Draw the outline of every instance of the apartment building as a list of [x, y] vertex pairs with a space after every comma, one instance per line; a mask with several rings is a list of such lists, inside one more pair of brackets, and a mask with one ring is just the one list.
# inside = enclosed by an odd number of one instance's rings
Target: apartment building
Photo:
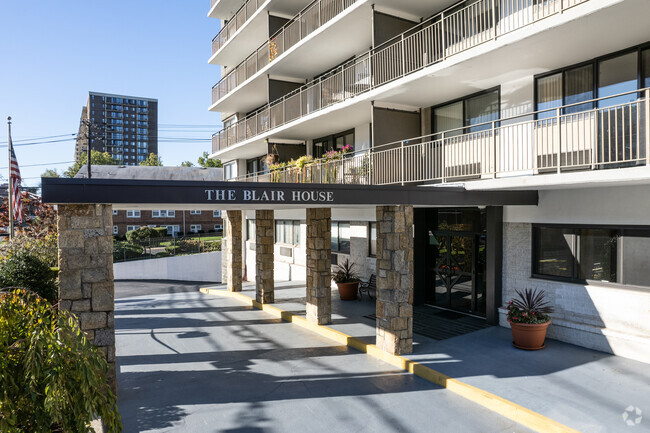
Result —
[[131, 210], [113, 210], [113, 235], [125, 235], [127, 231], [135, 230], [144, 226], [148, 226], [153, 228], [166, 227], [168, 235], [173, 236], [209, 233], [216, 233], [221, 234], [223, 231], [223, 223], [220, 210], [171, 210], [165, 209], [151, 210], [133, 209]]
[[87, 150], [89, 140], [92, 150], [109, 153], [113, 158], [125, 165], [137, 165], [146, 159], [150, 153], [158, 154], [158, 100], [156, 99], [93, 92], [89, 92], [86, 104], [82, 110], [79, 132], [75, 148], [75, 160], [79, 159], [82, 153]]
[[[413, 203], [413, 303], [486, 318], [489, 323], [508, 327], [503, 306], [519, 288], [543, 288], [556, 309], [549, 335], [559, 340], [646, 361], [650, 358], [650, 326], [647, 321], [650, 292], [650, 156], [650, 33], [646, 22], [650, 7], [647, 0], [484, 0], [454, 1], [324, 0], [213, 0], [208, 16], [221, 20], [221, 29], [213, 40], [210, 63], [221, 67], [221, 77], [213, 87], [211, 111], [220, 112], [224, 128], [213, 135], [211, 156], [223, 160], [225, 177], [233, 182], [338, 184], [371, 187], [392, 185], [443, 190], [453, 186], [469, 196], [475, 192], [498, 194], [509, 191], [538, 191], [538, 205], [517, 206], [481, 204], [458, 207], [456, 203]], [[331, 263], [351, 258], [366, 277], [384, 272], [377, 258], [378, 209], [364, 205], [331, 207]], [[273, 216], [275, 228], [274, 267], [276, 279], [306, 279], [307, 210], [303, 209], [276, 209]], [[256, 211], [243, 210], [243, 261], [249, 281], [255, 278]]]

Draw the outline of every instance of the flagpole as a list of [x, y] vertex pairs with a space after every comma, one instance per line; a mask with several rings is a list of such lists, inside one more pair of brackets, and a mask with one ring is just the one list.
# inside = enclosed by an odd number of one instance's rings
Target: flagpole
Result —
[[8, 202], [9, 224], [9, 239], [12, 240], [14, 236], [14, 232], [13, 199], [13, 187], [11, 177], [12, 158], [11, 157], [12, 151], [11, 128], [11, 117], [8, 117], [8, 165], [9, 169], [8, 184]]

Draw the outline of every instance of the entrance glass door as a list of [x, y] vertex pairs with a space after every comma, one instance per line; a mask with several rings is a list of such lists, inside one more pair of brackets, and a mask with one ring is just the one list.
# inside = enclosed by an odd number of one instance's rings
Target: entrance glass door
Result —
[[429, 235], [429, 245], [433, 250], [432, 259], [429, 275], [433, 277], [433, 290], [428, 290], [426, 302], [432, 305], [481, 316], [485, 316], [485, 237], [484, 233], [448, 231], [431, 231]]

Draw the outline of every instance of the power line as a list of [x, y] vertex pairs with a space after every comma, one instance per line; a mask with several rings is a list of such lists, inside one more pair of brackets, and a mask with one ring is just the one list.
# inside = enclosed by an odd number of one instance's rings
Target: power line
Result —
[[[12, 140], [12, 143], [17, 143], [29, 141], [40, 140], [47, 139], [64, 137], [71, 136], [75, 136], [78, 134], [76, 133], [72, 133], [70, 134], [64, 134], [51, 136], [37, 137], [30, 138], [28, 139]], [[8, 141], [2, 141], [0, 144], [8, 144]]]
[[[74, 163], [76, 161], [61, 161], [63, 162], [44, 163], [34, 164], [20, 165], [20, 168], [33, 167], [42, 166], [57, 165]], [[9, 167], [0, 167], [1, 170], [7, 169]]]

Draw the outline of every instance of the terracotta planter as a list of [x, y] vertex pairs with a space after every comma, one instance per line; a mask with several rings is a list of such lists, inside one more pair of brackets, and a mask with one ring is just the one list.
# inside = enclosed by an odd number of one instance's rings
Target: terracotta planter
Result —
[[355, 282], [351, 283], [337, 283], [338, 288], [341, 301], [342, 300], [356, 300], [358, 292], [359, 282]]
[[548, 322], [539, 324], [530, 324], [516, 323], [509, 321], [511, 327], [513, 339], [513, 345], [519, 349], [528, 350], [538, 350], [545, 347], [544, 343], [548, 326], [550, 325], [551, 321], [549, 320]]

